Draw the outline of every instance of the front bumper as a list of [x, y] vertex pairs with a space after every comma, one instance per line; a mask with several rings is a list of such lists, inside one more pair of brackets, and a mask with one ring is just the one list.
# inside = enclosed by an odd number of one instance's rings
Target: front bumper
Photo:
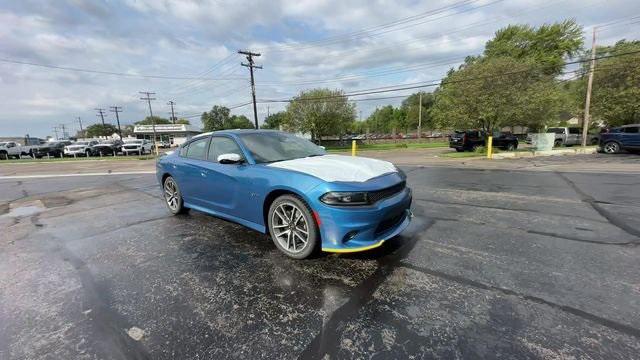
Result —
[[371, 249], [381, 246], [385, 241], [398, 235], [410, 224], [412, 215], [410, 209], [412, 198], [411, 189], [406, 187], [403, 191], [372, 206], [354, 207], [334, 207], [323, 205], [316, 209], [321, 224], [320, 229], [322, 241], [322, 251], [342, 253], [357, 252]]
[[64, 153], [64, 155], [70, 156], [79, 155], [85, 155], [85, 149], [71, 150], [66, 150], [65, 148]]

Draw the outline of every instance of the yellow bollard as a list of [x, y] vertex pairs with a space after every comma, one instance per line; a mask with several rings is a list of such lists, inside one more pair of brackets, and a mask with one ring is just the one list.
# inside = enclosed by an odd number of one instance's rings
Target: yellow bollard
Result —
[[356, 144], [356, 140], [352, 140], [352, 156], [356, 156], [356, 150], [357, 146]]
[[492, 140], [493, 140], [492, 136], [489, 136], [487, 140], [487, 157], [488, 159], [492, 159]]

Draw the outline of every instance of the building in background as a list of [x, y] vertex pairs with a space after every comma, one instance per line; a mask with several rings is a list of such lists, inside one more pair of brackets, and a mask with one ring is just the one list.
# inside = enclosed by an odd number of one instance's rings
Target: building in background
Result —
[[[155, 124], [156, 142], [167, 142], [173, 146], [177, 146], [182, 144], [192, 137], [202, 132], [200, 130], [191, 125], [181, 124]], [[133, 132], [136, 138], [152, 140], [153, 136], [153, 125], [135, 125]]]

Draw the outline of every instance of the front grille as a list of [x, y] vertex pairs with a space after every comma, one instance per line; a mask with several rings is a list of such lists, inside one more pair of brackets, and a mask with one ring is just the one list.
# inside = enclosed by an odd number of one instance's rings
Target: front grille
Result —
[[406, 214], [405, 210], [399, 214], [386, 219], [381, 222], [380, 222], [375, 231], [374, 236], [377, 236], [389, 230], [399, 224], [403, 221], [406, 215]]
[[393, 196], [398, 193], [405, 189], [406, 183], [407, 182], [403, 181], [402, 182], [390, 187], [381, 190], [373, 191], [368, 193], [370, 203], [372, 204], [377, 202], [383, 199]]

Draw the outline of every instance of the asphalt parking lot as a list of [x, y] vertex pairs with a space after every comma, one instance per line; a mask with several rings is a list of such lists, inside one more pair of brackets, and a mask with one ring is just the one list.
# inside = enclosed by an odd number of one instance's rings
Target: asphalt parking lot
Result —
[[306, 261], [290, 260], [279, 252], [268, 238], [241, 226], [198, 213], [173, 218], [164, 207], [154, 175], [145, 173], [102, 176], [0, 179], [0, 359], [100, 359], [411, 358], [448, 358], [633, 359], [640, 355], [640, 157], [621, 155], [477, 163], [444, 163], [405, 167], [414, 195], [414, 220], [407, 231], [374, 251], [352, 255], [321, 255]]

